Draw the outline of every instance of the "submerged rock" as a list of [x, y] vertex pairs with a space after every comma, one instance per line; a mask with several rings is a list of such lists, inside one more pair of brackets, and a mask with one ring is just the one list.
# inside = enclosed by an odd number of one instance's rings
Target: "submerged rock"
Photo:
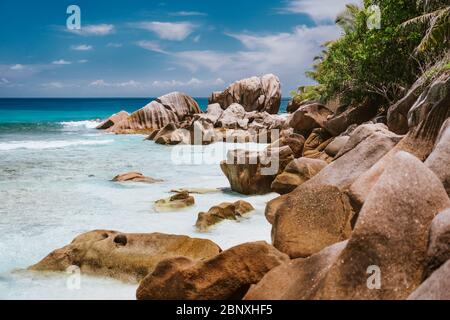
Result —
[[199, 262], [184, 258], [177, 258], [164, 261], [159, 264], [153, 273], [142, 280], [137, 291], [137, 299], [142, 300], [237, 300], [242, 298], [252, 284], [258, 283], [265, 274], [275, 267], [289, 260], [287, 256], [281, 253], [271, 246], [264, 242], [255, 242], [240, 245], [227, 250], [210, 259]]
[[68, 245], [51, 253], [41, 261], [28, 269], [36, 271], [64, 271], [71, 266], [78, 266], [82, 273], [111, 277], [130, 282], [137, 282], [153, 271], [157, 264], [164, 259], [181, 256], [194, 260], [200, 260], [214, 257], [222, 250], [210, 240], [191, 238], [186, 236], [170, 235], [158, 233], [142, 234], [129, 234], [106, 230], [95, 230], [78, 236]]
[[208, 230], [208, 228], [224, 220], [236, 220], [240, 217], [254, 210], [253, 206], [249, 203], [242, 200], [240, 200], [233, 203], [225, 202], [218, 205], [214, 206], [207, 211], [209, 212], [200, 212], [197, 219], [196, 226], [197, 230], [203, 232]]
[[112, 180], [112, 181], [117, 182], [133, 182], [152, 183], [160, 182], [164, 180], [162, 180], [144, 176], [142, 173], [136, 172], [130, 172], [128, 173], [122, 174], [115, 176]]
[[184, 191], [182, 192], [174, 195], [168, 198], [155, 201], [155, 210], [158, 212], [177, 210], [183, 209], [194, 205], [195, 201], [194, 197], [190, 196], [188, 192]]
[[218, 103], [224, 110], [234, 103], [241, 104], [247, 112], [254, 111], [265, 111], [271, 114], [276, 114], [278, 113], [281, 101], [281, 86], [278, 77], [272, 74], [268, 74], [261, 77], [254, 77], [237, 81], [232, 84], [222, 92], [214, 92], [209, 99], [209, 104]]

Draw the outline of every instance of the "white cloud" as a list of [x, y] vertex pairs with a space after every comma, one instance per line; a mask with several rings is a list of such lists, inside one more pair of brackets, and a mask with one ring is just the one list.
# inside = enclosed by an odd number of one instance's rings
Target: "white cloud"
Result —
[[85, 27], [83, 24], [80, 30], [69, 30], [69, 32], [75, 33], [80, 35], [89, 36], [103, 36], [111, 34], [115, 32], [115, 26], [111, 24], [99, 24], [95, 25], [86, 25]]
[[162, 53], [168, 53], [163, 49], [162, 49], [158, 42], [152, 41], [147, 41], [143, 40], [136, 43], [139, 47], [140, 47], [147, 50]]
[[204, 82], [203, 81], [196, 78], [191, 78], [191, 79], [187, 81], [171, 80], [167, 80], [161, 81], [159, 80], [153, 81], [152, 85], [153, 87], [162, 88], [186, 87], [195, 87], [204, 84]]
[[58, 81], [54, 81], [54, 82], [45, 83], [41, 85], [43, 87], [49, 89], [60, 89], [74, 87], [79, 87], [78, 85], [72, 84], [66, 84]]
[[25, 69], [25, 66], [21, 64], [16, 64], [10, 67], [11, 70], [20, 71]]
[[361, 4], [361, 0], [319, 0], [321, 1], [313, 0], [288, 0], [285, 7], [280, 10], [280, 13], [302, 14], [306, 14], [310, 16], [314, 21], [318, 23], [323, 22], [330, 22], [334, 21], [337, 15], [344, 9], [346, 4], [351, 3]]
[[108, 42], [107, 47], [115, 48], [119, 48], [123, 46], [123, 44], [121, 43], [109, 43]]
[[214, 84], [219, 85], [224, 85], [225, 83], [225, 81], [220, 78], [217, 78], [214, 82]]
[[81, 60], [76, 61], [81, 64], [83, 64], [88, 62], [89, 61], [85, 59], [81, 59]]
[[176, 64], [186, 67], [192, 72], [208, 71], [214, 76], [231, 82], [240, 78], [268, 73], [274, 73], [280, 77], [289, 90], [295, 88], [301, 81], [308, 81], [304, 75], [305, 70], [310, 69], [314, 58], [321, 50], [320, 46], [323, 42], [337, 38], [341, 32], [335, 25], [324, 25], [311, 28], [303, 26], [297, 26], [290, 33], [260, 34], [236, 33], [238, 34], [227, 34], [239, 41], [244, 46], [243, 50], [232, 52], [210, 51], [186, 51], [171, 53], [172, 58]]
[[196, 44], [197, 43], [200, 41], [201, 37], [202, 36], [198, 35], [194, 37], [193, 40]]
[[80, 51], [89, 51], [93, 49], [93, 46], [92, 45], [82, 44], [80, 45], [71, 46], [72, 51], [73, 50]]
[[192, 33], [196, 27], [195, 25], [189, 22], [160, 22], [155, 21], [151, 22], [143, 22], [132, 24], [134, 27], [154, 32], [159, 38], [167, 40], [178, 41], [182, 41]]
[[68, 65], [72, 64], [72, 62], [64, 60], [65, 59], [61, 59], [59, 60], [53, 61], [52, 64], [57, 65]]
[[203, 12], [193, 11], [177, 11], [179, 12], [174, 12], [170, 13], [170, 15], [175, 16], [207, 16], [207, 14]]
[[106, 80], [100, 79], [98, 80], [96, 80], [90, 83], [89, 86], [96, 87], [118, 87], [125, 88], [129, 87], [136, 88], [141, 87], [141, 83], [137, 81], [133, 80], [131, 80], [124, 82], [112, 83], [104, 81]]

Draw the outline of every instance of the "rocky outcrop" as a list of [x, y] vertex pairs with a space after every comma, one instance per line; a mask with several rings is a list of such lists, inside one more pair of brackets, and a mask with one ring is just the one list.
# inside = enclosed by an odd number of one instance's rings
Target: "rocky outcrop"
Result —
[[155, 201], [155, 209], [157, 212], [161, 212], [177, 210], [183, 209], [194, 205], [195, 201], [194, 197], [190, 196], [188, 192], [184, 191], [180, 193], [178, 193], [166, 199], [163, 199]]
[[364, 102], [356, 106], [350, 106], [346, 108], [343, 112], [339, 113], [328, 119], [324, 126], [328, 132], [329, 132], [334, 136], [338, 136], [343, 132], [351, 125], [356, 124], [360, 125], [368, 121], [376, 116], [378, 110], [377, 106], [367, 102]]
[[184, 236], [170, 235], [157, 233], [145, 234], [129, 234], [106, 230], [95, 230], [78, 236], [68, 245], [52, 252], [41, 261], [28, 269], [36, 271], [64, 271], [71, 266], [78, 266], [82, 273], [116, 278], [124, 281], [137, 282], [153, 271], [157, 264], [165, 259], [173, 257], [185, 257], [196, 261], [216, 256], [221, 251], [219, 247], [211, 241]]
[[271, 186], [272, 190], [280, 194], [286, 194], [291, 192], [300, 185], [309, 180], [317, 174], [324, 168], [329, 164], [325, 161], [316, 159], [303, 158], [299, 158], [294, 160], [289, 163], [281, 174], [276, 177]]
[[[362, 125], [353, 131], [348, 142], [338, 154], [333, 162], [320, 171], [316, 176], [304, 183], [290, 193], [270, 201], [266, 208], [266, 218], [273, 224], [272, 231], [274, 245], [279, 249], [288, 254], [293, 258], [311, 255], [332, 244], [346, 239], [350, 234], [351, 226], [356, 218], [354, 214], [358, 210], [351, 206], [347, 194], [349, 188], [359, 176], [371, 168], [375, 163], [395, 146], [400, 137], [388, 131], [383, 124], [372, 125]], [[314, 242], [315, 237], [320, 238]]]
[[224, 111], [218, 103], [214, 103], [216, 104], [209, 104], [205, 113], [201, 114], [196, 114], [194, 117], [195, 120], [203, 122], [204, 121], [210, 122], [214, 127], [222, 116]]
[[438, 177], [443, 183], [448, 195], [450, 196], [450, 118], [444, 124], [439, 135], [437, 139], [437, 143], [432, 152], [425, 162], [428, 168], [430, 168]]
[[450, 208], [439, 214], [433, 219], [430, 230], [430, 236], [428, 249], [427, 254], [427, 266], [426, 275], [428, 276], [437, 269], [448, 260], [450, 260]]
[[450, 70], [448, 70], [435, 79], [424, 91], [420, 96], [415, 103], [408, 112], [407, 116], [408, 122], [408, 126], [412, 128], [417, 126], [426, 119], [432, 108], [442, 100], [450, 95]]
[[152, 183], [160, 182], [163, 180], [156, 179], [149, 177], [144, 176], [142, 173], [136, 172], [130, 172], [128, 173], [122, 174], [115, 176], [112, 180], [112, 181], [117, 182], [133, 182]]
[[277, 114], [279, 110], [281, 99], [281, 86], [278, 77], [272, 74], [268, 74], [261, 77], [254, 77], [238, 81], [232, 84], [222, 92], [214, 92], [209, 99], [209, 104], [218, 103], [224, 110], [234, 103], [242, 104], [247, 112], [254, 111], [265, 111], [271, 114]]
[[248, 119], [244, 119], [246, 112], [243, 106], [237, 103], [232, 103], [234, 104], [229, 105], [227, 109], [223, 112], [221, 117], [219, 118], [218, 123], [219, 127], [227, 129], [248, 129]]
[[96, 129], [103, 130], [109, 129], [109, 128], [122, 121], [123, 120], [127, 119], [129, 117], [129, 113], [125, 111], [120, 111], [119, 113], [115, 114], [114, 114], [97, 126]]
[[[323, 281], [319, 285], [315, 299], [405, 299], [420, 285], [425, 271], [425, 263], [430, 225], [436, 213], [441, 211], [450, 205], [450, 201], [440, 181], [419, 159], [405, 152], [399, 152], [387, 167], [370, 193], [362, 209], [348, 244], [331, 267]], [[377, 281], [369, 276], [378, 272], [381, 288], [377, 290], [367, 284], [377, 285]]]
[[408, 300], [450, 300], [450, 259], [446, 263], [437, 270], [415, 290], [408, 298]]
[[330, 267], [335, 261], [347, 244], [347, 240], [326, 248], [319, 252], [305, 259], [299, 258], [282, 264], [274, 268], [266, 274], [258, 284], [252, 286], [245, 296], [243, 300], [306, 300], [311, 299], [317, 289], [318, 282], [323, 279]]
[[344, 147], [347, 143], [350, 137], [346, 135], [342, 135], [335, 138], [328, 144], [324, 151], [327, 155], [331, 157], [335, 157]]
[[287, 164], [294, 159], [292, 150], [288, 146], [277, 148], [269, 148], [262, 152], [251, 152], [243, 150], [233, 150], [228, 152], [227, 160], [221, 162], [221, 168], [231, 185], [231, 189], [237, 192], [248, 195], [265, 194], [271, 192], [271, 185], [276, 176], [283, 171]]
[[253, 206], [249, 203], [242, 200], [240, 200], [233, 203], [225, 202], [218, 205], [214, 206], [207, 211], [209, 212], [200, 212], [196, 223], [196, 227], [198, 231], [203, 232], [207, 231], [210, 227], [224, 220], [236, 220], [246, 214], [254, 210]]
[[285, 146], [289, 146], [293, 153], [295, 158], [299, 158], [302, 156], [304, 144], [305, 142], [305, 138], [301, 135], [293, 133], [289, 133], [291, 134], [282, 135], [281, 138], [272, 143], [269, 147], [270, 148], [277, 148]]
[[170, 123], [180, 123], [188, 117], [191, 117], [195, 114], [202, 113], [196, 101], [190, 97], [182, 93], [177, 92], [173, 92], [158, 98], [142, 108], [133, 113], [127, 118], [112, 126], [107, 131], [120, 134], [135, 133], [147, 133], [149, 134], [155, 130], [160, 129]]
[[148, 275], [140, 284], [137, 290], [137, 299], [142, 300], [234, 300], [241, 299], [252, 284], [257, 284], [267, 272], [284, 262], [288, 261], [288, 257], [264, 242], [254, 242], [240, 245], [227, 250], [210, 259], [198, 263], [185, 258], [171, 259], [160, 263], [152, 274]]
[[329, 162], [331, 162], [333, 158], [324, 152], [329, 144], [334, 140], [327, 131], [321, 128], [316, 128], [318, 129], [314, 129], [305, 142], [303, 150], [303, 157], [323, 160]]
[[374, 165], [362, 175], [358, 179], [351, 187], [350, 194], [353, 203], [359, 206], [363, 204], [368, 194], [386, 167], [391, 163], [398, 152], [405, 151], [412, 154], [423, 161], [430, 155], [435, 145], [443, 124], [450, 115], [450, 95], [446, 95], [432, 107], [424, 120], [417, 126], [410, 130], [408, 134], [391, 150], [386, 154]]
[[333, 114], [327, 107], [319, 103], [312, 103], [300, 106], [290, 117], [289, 122], [289, 126], [293, 128], [297, 132], [303, 135], [307, 136], [311, 133], [313, 129], [318, 128], [323, 128], [327, 120], [327, 118]]

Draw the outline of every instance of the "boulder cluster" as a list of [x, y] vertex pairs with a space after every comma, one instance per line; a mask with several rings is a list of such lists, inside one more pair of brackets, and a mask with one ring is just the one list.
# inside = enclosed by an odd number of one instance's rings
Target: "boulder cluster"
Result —
[[[87, 272], [140, 282], [137, 291], [137, 299], [244, 299], [248, 300], [307, 299], [450, 299], [450, 72], [446, 71], [430, 84], [416, 84], [404, 98], [389, 109], [387, 119], [381, 121], [371, 105], [364, 105], [334, 110], [316, 102], [300, 105], [290, 104], [292, 112], [288, 117], [276, 116], [281, 95], [278, 78], [271, 75], [238, 81], [223, 91], [212, 94], [207, 112], [202, 114], [193, 100], [178, 93], [161, 98], [129, 116], [121, 113], [107, 120], [101, 128], [117, 133], [144, 132], [151, 133], [149, 139], [161, 144], [194, 143], [180, 131], [198, 130], [214, 139], [223, 128], [247, 140], [264, 130], [279, 129], [280, 133], [261, 153], [234, 149], [220, 165], [234, 191], [248, 196], [276, 192], [281, 195], [267, 203], [265, 215], [272, 228], [272, 243], [259, 242], [245, 243], [223, 251], [211, 241], [180, 236], [157, 234], [123, 234], [113, 231], [94, 231], [77, 237], [71, 244], [55, 251], [30, 269], [37, 270], [60, 271], [73, 264]], [[253, 210], [252, 204], [242, 201], [223, 203], [199, 213], [196, 226], [199, 231], [207, 231], [213, 225], [223, 220], [235, 220]], [[185, 189], [173, 196], [155, 203], [162, 208], [177, 208], [193, 204], [194, 200]], [[122, 181], [145, 179], [139, 175]]]

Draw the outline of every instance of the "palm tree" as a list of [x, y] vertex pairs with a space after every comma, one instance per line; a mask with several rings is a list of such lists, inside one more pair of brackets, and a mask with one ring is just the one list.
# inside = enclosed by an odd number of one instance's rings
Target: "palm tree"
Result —
[[[420, 2], [424, 7], [426, 13], [420, 16], [411, 19], [405, 22], [401, 26], [404, 28], [408, 28], [414, 26], [420, 26], [425, 27], [425, 34], [417, 48], [417, 52], [424, 52], [440, 44], [448, 42], [450, 37], [450, 7], [447, 1], [441, 1], [443, 2], [447, 2], [447, 4], [440, 4], [436, 9], [436, 2], [433, 3], [426, 0]], [[432, 8], [431, 12], [427, 11]]]
[[358, 5], [352, 4], [347, 4], [345, 10], [340, 13], [337, 17], [335, 21], [336, 24], [342, 28], [345, 33], [350, 33], [356, 30], [356, 23], [358, 15], [360, 14], [362, 10]]

